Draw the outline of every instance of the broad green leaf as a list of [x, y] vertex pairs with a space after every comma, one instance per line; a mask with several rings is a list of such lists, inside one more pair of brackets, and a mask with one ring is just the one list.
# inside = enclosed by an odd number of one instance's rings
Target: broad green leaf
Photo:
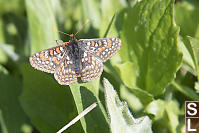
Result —
[[179, 67], [181, 63], [182, 59], [182, 55], [179, 50], [177, 46], [177, 37], [179, 32], [179, 28], [175, 24], [174, 20], [173, 11], [174, 0], [161, 1], [157, 0], [150, 1], [144, 0], [135, 5], [134, 7], [127, 12], [126, 19], [124, 20], [122, 36], [123, 45], [121, 49], [121, 57], [124, 62], [129, 61], [133, 63], [132, 76], [127, 77], [121, 80], [127, 79], [132, 81], [135, 83], [130, 83], [154, 95], [158, 95], [162, 94], [164, 89], [174, 78], [175, 74]]
[[[99, 99], [98, 92], [99, 94], [99, 78], [98, 80], [86, 83], [77, 84], [70, 85], [71, 91], [73, 95], [78, 112], [79, 113], [80, 113], [86, 108], [90, 105], [95, 102], [99, 102], [98, 103], [99, 106], [95, 108], [92, 112], [88, 113], [87, 115], [80, 119], [81, 121], [81, 123], [85, 133], [94, 133], [92, 132], [99, 133], [108, 133], [109, 129], [108, 126], [107, 117], [104, 108]], [[99, 130], [96, 130], [97, 129]]]
[[0, 106], [0, 127], [1, 125], [0, 133], [2, 130], [2, 133], [20, 133], [23, 131], [21, 130], [24, 124], [27, 124], [27, 118], [23, 111], [23, 110], [18, 99], [19, 95], [20, 95], [22, 86], [19, 80], [12, 77], [9, 73], [4, 67], [0, 65]]
[[186, 36], [199, 37], [199, 13], [198, 15], [199, 9], [199, 2], [197, 1], [190, 0], [188, 1], [177, 2], [175, 6], [175, 16], [176, 24], [180, 26], [180, 33], [182, 36]]
[[179, 127], [179, 123], [178, 116], [180, 114], [178, 104], [176, 102], [172, 101], [168, 101], [158, 100], [152, 102], [147, 106], [146, 110], [148, 114], [149, 112], [155, 116], [155, 122], [154, 126], [156, 123], [160, 123], [159, 126], [159, 127], [154, 128], [154, 131], [157, 132], [162, 132], [167, 131], [174, 133], [179, 132], [178, 125]]
[[124, 63], [120, 65], [119, 66], [120, 71], [121, 75], [120, 75], [123, 80], [124, 83], [127, 87], [132, 88], [136, 87], [136, 82], [137, 78], [136, 77], [137, 73], [135, 64], [132, 62], [127, 61], [127, 62]]
[[118, 67], [120, 70], [121, 75], [120, 75], [123, 80], [124, 84], [128, 87], [133, 89], [130, 90], [138, 97], [139, 97], [139, 98], [142, 103], [142, 104], [146, 105], [152, 101], [153, 101], [153, 96], [149, 93], [148, 92], [137, 87], [135, 83], [136, 83], [137, 78], [136, 77], [137, 73], [136, 68], [134, 63], [130, 62], [126, 61], [128, 62], [126, 62], [122, 64], [118, 66], [120, 67]]
[[130, 112], [128, 108], [128, 106], [126, 102], [121, 102], [116, 92], [113, 87], [105, 77], [103, 83], [104, 81], [105, 94], [107, 110], [109, 114], [110, 124], [111, 133], [148, 133], [152, 133], [151, 126], [151, 120], [146, 116], [135, 119]]
[[57, 28], [54, 14], [53, 3], [54, 0], [44, 0], [37, 2], [39, 1], [31, 0], [26, 0], [26, 5], [29, 25], [31, 44], [31, 53], [34, 53], [39, 51], [40, 50], [46, 49], [48, 48], [56, 45], [55, 40], [59, 39], [58, 37], [58, 33], [53, 30], [55, 28]]
[[[26, 113], [29, 117], [34, 126], [41, 132], [48, 133], [52, 133], [58, 131], [62, 127], [68, 122], [72, 120], [77, 114], [76, 108], [71, 94], [70, 89], [68, 86], [63, 86], [59, 85], [52, 75], [33, 69], [29, 64], [23, 64], [21, 67], [23, 75], [23, 91], [21, 97], [20, 95], [20, 100], [23, 108]], [[77, 123], [71, 127], [66, 131], [70, 132], [82, 132], [82, 130], [80, 124], [81, 123]]]

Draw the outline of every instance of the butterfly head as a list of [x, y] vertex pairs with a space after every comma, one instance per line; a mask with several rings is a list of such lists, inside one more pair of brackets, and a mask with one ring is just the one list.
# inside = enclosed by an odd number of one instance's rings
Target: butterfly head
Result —
[[70, 35], [70, 42], [77, 41], [76, 36], [75, 38], [74, 34], [70, 34], [69, 37]]

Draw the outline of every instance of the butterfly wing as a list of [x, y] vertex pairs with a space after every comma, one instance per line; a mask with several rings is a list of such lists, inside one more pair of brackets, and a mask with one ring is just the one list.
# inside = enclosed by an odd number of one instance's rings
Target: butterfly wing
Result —
[[81, 72], [81, 79], [84, 83], [85, 82], [97, 79], [101, 74], [103, 70], [103, 66], [102, 61], [98, 58], [97, 58], [90, 53], [85, 51], [83, 51], [81, 55], [81, 65], [82, 63], [81, 67], [82, 65]]
[[67, 49], [65, 53], [63, 58], [60, 63], [59, 66], [56, 67], [54, 75], [55, 79], [57, 80], [59, 84], [63, 85], [67, 85], [71, 84], [75, 82], [77, 82], [77, 80], [78, 74], [76, 74], [75, 63], [74, 63], [75, 61], [74, 56], [72, 52], [71, 47], [67, 47]]
[[79, 41], [80, 45], [84, 50], [89, 52], [94, 55], [94, 56], [99, 58], [102, 62], [104, 62], [110, 58], [116, 53], [118, 52], [121, 47], [122, 41], [118, 38], [100, 38], [98, 39], [80, 39]]
[[47, 49], [34, 54], [29, 58], [30, 64], [36, 69], [46, 72], [50, 73], [54, 73], [56, 66], [58, 66], [63, 57], [66, 47], [68, 43], [69, 42], [64, 42], [66, 43], [63, 43], [52, 48]]

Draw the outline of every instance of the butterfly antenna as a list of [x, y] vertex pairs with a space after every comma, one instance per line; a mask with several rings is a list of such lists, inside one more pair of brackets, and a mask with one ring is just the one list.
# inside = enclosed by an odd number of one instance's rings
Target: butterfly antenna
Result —
[[84, 24], [80, 27], [80, 29], [75, 33], [75, 37], [83, 28], [89, 21], [90, 20], [85, 20]]
[[54, 27], [54, 31], [64, 34], [69, 36], [71, 35], [64, 32], [60, 31], [55, 28]]

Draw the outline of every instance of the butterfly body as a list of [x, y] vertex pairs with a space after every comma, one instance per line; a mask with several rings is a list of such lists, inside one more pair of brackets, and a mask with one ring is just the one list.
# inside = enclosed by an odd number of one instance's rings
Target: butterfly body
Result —
[[54, 73], [54, 76], [58, 83], [62, 85], [68, 85], [77, 82], [77, 77], [81, 77], [81, 81], [85, 82], [97, 79], [101, 74], [103, 70], [103, 63], [111, 57], [120, 49], [121, 45], [121, 40], [118, 38], [107, 38], [87, 39], [83, 39], [77, 40], [73, 34], [69, 36], [71, 37], [69, 42], [65, 42], [56, 46], [52, 48], [47, 49], [34, 54], [30, 57], [30, 64], [35, 68], [42, 71], [50, 73]]
[[71, 38], [73, 39], [69, 39], [71, 40], [68, 45], [69, 48], [70, 46], [71, 51], [71, 55], [74, 55], [72, 56], [74, 60], [73, 63], [74, 61], [74, 65], [75, 69], [74, 67], [77, 77], [79, 77], [81, 70], [80, 71], [81, 67], [80, 69], [81, 65], [80, 58], [81, 54], [81, 50], [77, 40], [75, 39], [77, 38]]

